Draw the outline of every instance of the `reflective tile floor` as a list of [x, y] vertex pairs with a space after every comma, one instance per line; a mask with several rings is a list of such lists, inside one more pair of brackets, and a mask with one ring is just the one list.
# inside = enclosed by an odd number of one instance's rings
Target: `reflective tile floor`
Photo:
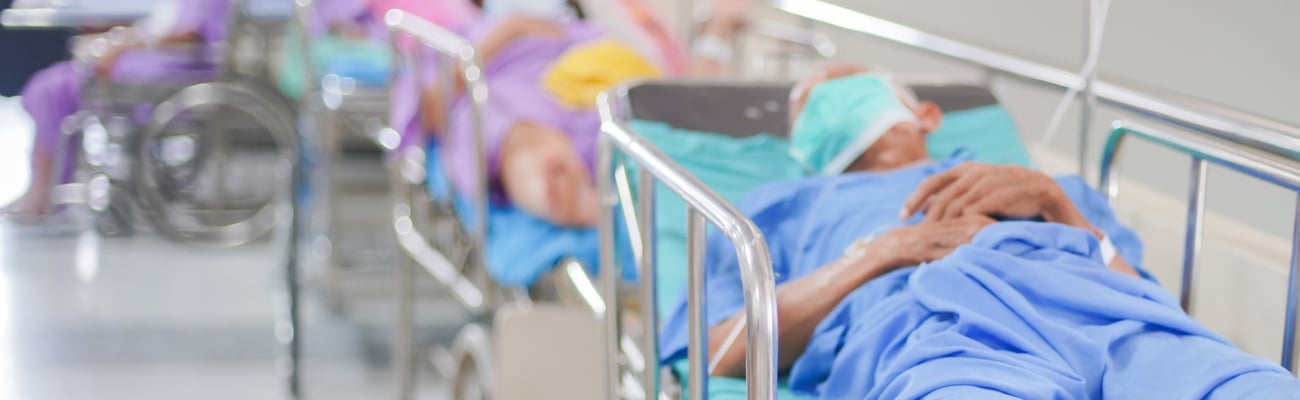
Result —
[[[290, 399], [276, 365], [282, 352], [274, 335], [274, 322], [282, 304], [283, 240], [275, 239], [231, 249], [209, 248], [170, 242], [147, 232], [126, 238], [109, 238], [0, 221], [0, 400], [95, 399]], [[394, 323], [391, 268], [369, 268], [329, 297], [314, 278], [305, 278], [303, 294], [303, 392], [305, 399], [395, 399], [389, 352]], [[421, 339], [449, 340], [462, 320], [457, 308], [434, 296], [421, 296]], [[446, 396], [445, 383], [427, 366], [419, 373], [420, 399], [441, 399]], [[309, 268], [304, 274], [317, 277]]]
[[[247, 400], [290, 398], [278, 366], [283, 353], [274, 335], [286, 246], [282, 236], [234, 249], [207, 248], [173, 242], [147, 232], [130, 237], [102, 238], [49, 227], [18, 224], [0, 217], [0, 400], [196, 399]], [[368, 265], [336, 278], [333, 285], [322, 284], [319, 271], [304, 267], [302, 390], [305, 399], [396, 399], [389, 359], [394, 317], [392, 251], [375, 251], [391, 239], [373, 226], [344, 232], [346, 241], [336, 246], [354, 262]], [[9, 203], [26, 189], [32, 124], [15, 98], [0, 98], [0, 205]], [[386, 203], [385, 175], [376, 159], [364, 159], [342, 167], [343, 178], [364, 184], [352, 188], [343, 214], [381, 223]], [[427, 282], [421, 282], [420, 338], [426, 343], [448, 343], [464, 320], [458, 306], [440, 298]], [[446, 398], [446, 387], [426, 362], [418, 374], [420, 399]]]
[[[272, 332], [283, 250], [269, 242], [236, 249], [197, 248], [146, 236], [98, 239], [74, 234], [52, 234], [46, 230], [0, 221], [0, 399], [287, 399], [276, 366], [279, 349]], [[305, 291], [303, 387], [308, 399], [359, 399], [394, 398], [387, 353], [392, 318], [373, 312], [361, 318], [326, 311], [318, 291]], [[440, 398], [444, 389], [433, 372], [421, 372], [421, 398]], [[368, 310], [386, 310], [391, 308], [378, 304]]]

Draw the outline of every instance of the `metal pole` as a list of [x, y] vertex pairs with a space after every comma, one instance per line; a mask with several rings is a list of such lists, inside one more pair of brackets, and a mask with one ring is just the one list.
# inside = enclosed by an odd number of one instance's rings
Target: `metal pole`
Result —
[[[399, 257], [399, 272], [397, 276], [398, 291], [397, 296], [399, 307], [393, 352], [398, 391], [397, 398], [401, 400], [413, 400], [416, 394], [415, 379], [416, 364], [415, 313], [415, 288], [416, 268], [413, 259], [402, 253]], [[399, 236], [404, 234], [403, 230], [416, 229], [410, 217], [410, 194], [409, 185], [399, 172], [403, 167], [399, 165], [394, 167], [391, 181], [394, 200], [394, 235]], [[407, 162], [403, 159], [397, 163]], [[395, 238], [400, 243], [400, 237]]]
[[658, 332], [657, 281], [655, 259], [655, 190], [656, 182], [652, 173], [644, 168], [638, 172], [639, 184], [637, 211], [638, 226], [640, 230], [641, 245], [640, 274], [644, 332], [642, 349], [646, 359], [645, 368], [642, 370], [646, 400], [653, 400], [657, 398], [658, 386], [658, 357], [657, 336]]
[[1192, 162], [1188, 193], [1187, 224], [1185, 233], [1184, 256], [1182, 271], [1180, 298], [1180, 306], [1186, 311], [1190, 313], [1190, 302], [1193, 286], [1195, 266], [1201, 251], [1204, 223], [1205, 199], [1206, 194], [1205, 185], [1207, 178], [1208, 165], [1203, 158], [1193, 157]]
[[602, 135], [598, 141], [597, 180], [600, 209], [598, 222], [600, 251], [599, 270], [602, 285], [605, 310], [601, 316], [605, 331], [606, 397], [610, 399], [618, 398], [620, 377], [618, 364], [619, 350], [618, 313], [617, 290], [619, 266], [614, 239], [615, 228], [614, 209], [618, 202], [618, 198], [612, 185], [613, 161], [613, 145]]
[[708, 328], [706, 319], [705, 274], [704, 270], [705, 248], [705, 219], [695, 208], [689, 207], [687, 211], [688, 293], [689, 340], [688, 345], [689, 376], [688, 380], [690, 399], [704, 399], [707, 393], [708, 359]]
[[[401, 400], [411, 400], [416, 396], [415, 379], [416, 362], [415, 351], [415, 267], [414, 260], [404, 251], [399, 251], [399, 268], [397, 286], [398, 313], [394, 335], [393, 360], [397, 389], [396, 397]], [[403, 173], [404, 164], [407, 160], [407, 154], [399, 150], [392, 153], [395, 157], [389, 160], [393, 221], [393, 232], [399, 246], [402, 242], [402, 225], [404, 216], [411, 230], [415, 228], [410, 218], [411, 191]], [[390, 82], [398, 82], [403, 71], [418, 71], [418, 57], [407, 58], [399, 45], [399, 32], [393, 31], [391, 37], [393, 69], [390, 73]], [[394, 90], [390, 95], [397, 95]]]
[[[1083, 100], [1080, 106], [1080, 122], [1078, 144], [1078, 174], [1086, 179], [1090, 142], [1089, 133], [1093, 112], [1097, 104], [1097, 98], [1093, 88], [1096, 77], [1096, 68], [1085, 71], [1083, 90], [1079, 93]], [[1084, 67], [1088, 68], [1088, 61], [1094, 57], [1093, 40], [1094, 32], [1099, 29], [1098, 22], [1099, 0], [1089, 0], [1085, 2], [1087, 6], [1085, 11], [1086, 19], [1083, 44], [1083, 53]]]
[[1297, 324], [1297, 314], [1300, 310], [1300, 271], [1300, 195], [1297, 200], [1293, 237], [1291, 263], [1288, 282], [1286, 312], [1281, 361], [1282, 366], [1295, 374], [1298, 369], [1295, 361], [1296, 349]]
[[[300, 251], [303, 244], [304, 215], [309, 209], [303, 195], [310, 180], [305, 164], [309, 159], [307, 139], [314, 128], [314, 122], [309, 118], [300, 118], [295, 149], [295, 159], [291, 166], [288, 248], [283, 274], [285, 295], [284, 300], [284, 309], [277, 323], [277, 337], [284, 349], [283, 372], [285, 374], [287, 398], [293, 400], [301, 399], [300, 358], [301, 354], [300, 329], [298, 273], [301, 257]], [[238, 16], [243, 10], [243, 0], [231, 0], [232, 15], [229, 27], [232, 36], [236, 35], [238, 24]], [[233, 69], [229, 65], [234, 61], [229, 52], [220, 72], [227, 78]], [[310, 7], [311, 0], [300, 0], [303, 7]], [[314, 108], [314, 103], [306, 103], [307, 114]]]
[[283, 283], [285, 292], [283, 310], [277, 323], [277, 336], [284, 350], [282, 365], [286, 381], [287, 398], [296, 400], [302, 398], [300, 380], [300, 319], [299, 310], [300, 296], [298, 284], [298, 276], [301, 257], [300, 253], [302, 242], [304, 207], [303, 191], [308, 179], [304, 164], [307, 158], [304, 131], [310, 129], [308, 119], [304, 119], [300, 121], [294, 162], [291, 167], [290, 202], [290, 214], [287, 257], [283, 273]]

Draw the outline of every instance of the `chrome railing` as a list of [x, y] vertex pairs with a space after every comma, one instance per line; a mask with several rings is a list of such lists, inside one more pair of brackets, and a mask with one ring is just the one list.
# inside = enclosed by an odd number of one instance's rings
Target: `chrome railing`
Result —
[[[639, 239], [640, 289], [646, 296], [653, 296], [655, 284], [653, 213], [653, 187], [659, 181], [684, 200], [687, 206], [687, 221], [689, 344], [688, 348], [690, 399], [704, 399], [707, 392], [708, 360], [704, 280], [705, 232], [706, 222], [713, 225], [735, 245], [741, 271], [748, 345], [746, 349], [746, 384], [749, 398], [774, 399], [777, 379], [777, 322], [775, 288], [770, 256], [763, 235], [749, 219], [720, 196], [624, 124], [617, 94], [605, 93], [597, 101], [602, 121], [598, 145], [597, 184], [602, 206], [601, 219], [598, 226], [600, 233], [600, 266], [607, 310], [615, 310], [621, 265], [616, 256], [614, 213], [617, 206], [637, 207], [635, 228]], [[618, 391], [617, 341], [620, 336], [617, 314], [608, 312], [604, 319], [609, 360], [609, 398], [616, 398]], [[628, 204], [620, 199], [615, 183], [616, 166], [625, 167], [630, 161], [639, 167], [639, 205]], [[649, 330], [655, 328], [658, 311], [653, 301], [647, 301], [642, 312]], [[646, 399], [658, 398], [654, 372], [644, 372]], [[644, 353], [654, 358], [657, 331], [646, 331]]]
[[[819, 0], [769, 0], [768, 4], [779, 10], [824, 24], [940, 55], [983, 68], [988, 73], [1039, 83], [1049, 87], [1080, 90], [1084, 97], [1093, 96], [1100, 102], [1141, 116], [1237, 142], [1249, 143], [1260, 149], [1290, 157], [1300, 154], [1300, 128], [1191, 99], [1181, 98], [1170, 100], [1168, 96], [1155, 96], [1114, 84], [1101, 81], [1092, 81], [1071, 72], [936, 35]], [[1085, 173], [1089, 145], [1088, 124], [1082, 123], [1078, 157], [1080, 161], [1079, 174]], [[1091, 113], [1085, 110], [1085, 118]]]
[[1282, 366], [1294, 372], [1297, 368], [1295, 356], [1298, 305], [1300, 299], [1300, 205], [1300, 155], [1282, 157], [1245, 140], [1234, 140], [1161, 130], [1131, 122], [1117, 121], [1101, 154], [1099, 188], [1103, 189], [1113, 203], [1119, 196], [1117, 157], [1127, 138], [1134, 137], [1189, 155], [1192, 159], [1189, 182], [1187, 222], [1181, 280], [1180, 304], [1186, 311], [1190, 304], [1192, 284], [1197, 261], [1200, 257], [1204, 223], [1207, 169], [1209, 163], [1220, 165], [1297, 193], [1296, 218], [1294, 222], [1281, 360]]
[[[476, 287], [444, 257], [429, 245], [430, 241], [415, 228], [415, 222], [421, 218], [411, 216], [415, 208], [410, 201], [412, 188], [424, 180], [424, 155], [421, 149], [412, 149], [401, 154], [393, 168], [398, 177], [394, 178], [393, 228], [400, 247], [407, 256], [402, 258], [402, 270], [399, 285], [399, 320], [396, 357], [398, 374], [399, 398], [407, 399], [414, 398], [416, 361], [414, 329], [415, 287], [413, 262], [420, 265], [451, 290], [454, 295], [473, 310], [488, 308], [490, 292], [488, 288]], [[487, 103], [488, 90], [483, 75], [484, 70], [477, 51], [467, 40], [418, 16], [396, 9], [387, 12], [383, 19], [392, 34], [390, 38], [394, 47], [395, 68], [392, 82], [398, 82], [398, 75], [404, 70], [413, 73], [419, 70], [422, 51], [403, 51], [403, 37], [411, 37], [421, 45], [438, 53], [444, 72], [456, 71], [463, 82], [470, 103], [475, 161], [474, 179], [478, 184], [471, 196], [475, 207], [475, 227], [471, 233], [474, 248], [482, 249], [488, 228], [487, 211], [488, 194], [485, 146], [482, 135], [484, 111]], [[446, 88], [456, 88], [454, 75], [446, 73], [440, 75]], [[475, 251], [474, 265], [483, 266], [483, 251]]]

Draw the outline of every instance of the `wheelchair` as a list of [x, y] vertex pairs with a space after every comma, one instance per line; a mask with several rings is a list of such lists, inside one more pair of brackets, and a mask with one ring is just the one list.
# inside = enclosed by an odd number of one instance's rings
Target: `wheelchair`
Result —
[[[163, 49], [188, 58], [189, 65], [199, 65], [209, 77], [171, 82], [150, 81], [119, 83], [86, 76], [81, 110], [63, 122], [63, 156], [75, 158], [71, 163], [60, 159], [59, 165], [70, 166], [74, 171], [60, 171], [73, 179], [52, 189], [52, 200], [59, 205], [84, 205], [65, 210], [90, 223], [97, 232], [108, 236], [125, 235], [150, 229], [177, 241], [218, 246], [238, 246], [266, 236], [277, 224], [290, 178], [287, 168], [296, 157], [295, 113], [284, 98], [265, 83], [264, 72], [268, 67], [254, 55], [268, 52], [275, 26], [250, 19], [236, 1], [231, 16], [232, 31], [227, 42], [209, 46], [177, 45]], [[81, 71], [89, 71], [115, 36], [126, 31], [123, 27], [105, 34], [73, 38], [74, 62]]]

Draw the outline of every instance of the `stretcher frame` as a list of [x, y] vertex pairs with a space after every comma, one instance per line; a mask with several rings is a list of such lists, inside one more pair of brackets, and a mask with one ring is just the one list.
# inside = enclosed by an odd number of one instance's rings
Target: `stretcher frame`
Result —
[[[492, 361], [491, 322], [496, 310], [504, 304], [532, 302], [527, 293], [521, 290], [503, 290], [488, 275], [484, 249], [489, 226], [486, 146], [483, 142], [482, 121], [487, 111], [488, 88], [476, 48], [465, 39], [415, 15], [394, 8], [384, 16], [394, 50], [394, 83], [403, 69], [419, 71], [422, 51], [434, 51], [441, 68], [438, 78], [444, 88], [453, 88], [456, 77], [462, 80], [470, 106], [475, 157], [474, 180], [477, 184], [472, 193], [453, 193], [446, 199], [433, 199], [427, 188], [426, 154], [423, 146], [413, 145], [394, 152], [389, 164], [392, 195], [392, 228], [401, 254], [398, 284], [398, 321], [394, 352], [398, 398], [414, 398], [417, 365], [415, 280], [418, 268], [431, 276], [471, 313], [473, 321], [461, 328], [442, 364], [448, 364], [453, 398], [467, 391], [490, 391], [493, 380]], [[459, 219], [454, 201], [458, 194], [470, 200], [475, 223], [468, 227]], [[559, 268], [576, 269], [579, 273], [564, 276], [584, 280], [587, 274], [575, 262], [564, 261]], [[405, 48], [403, 39], [412, 38], [418, 45], [412, 49]], [[590, 282], [574, 282], [573, 285], [590, 286]], [[433, 228], [422, 226], [433, 221]]]

